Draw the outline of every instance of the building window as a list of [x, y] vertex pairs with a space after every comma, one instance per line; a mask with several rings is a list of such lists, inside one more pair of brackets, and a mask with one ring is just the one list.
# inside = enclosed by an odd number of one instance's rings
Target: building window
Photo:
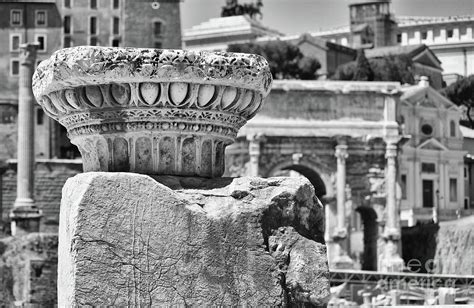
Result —
[[71, 47], [72, 45], [72, 41], [70, 36], [65, 36], [64, 39], [63, 47], [66, 48]]
[[427, 33], [428, 32], [425, 31], [421, 32], [421, 36], [422, 40], [426, 40], [427, 38]]
[[93, 9], [97, 9], [97, 0], [90, 0], [90, 8]]
[[89, 33], [92, 35], [96, 35], [97, 33], [97, 17], [90, 17], [90, 29]]
[[98, 42], [97, 37], [90, 37], [90, 40], [89, 45], [92, 46], [97, 46]]
[[47, 16], [47, 12], [43, 10], [37, 10], [35, 16], [35, 22], [36, 26], [46, 26]]
[[10, 23], [13, 26], [21, 26], [22, 24], [22, 10], [11, 10]]
[[450, 202], [457, 202], [457, 179], [451, 178], [450, 177], [449, 184], [449, 198]]
[[10, 51], [12, 52], [19, 51], [20, 47], [21, 37], [19, 34], [14, 34], [10, 36]]
[[120, 20], [118, 17], [114, 17], [113, 20], [113, 31], [112, 31], [114, 35], [118, 35], [120, 31], [119, 32]]
[[405, 200], [407, 199], [407, 176], [404, 174], [402, 174], [401, 177], [401, 181], [400, 185], [401, 187], [402, 199]]
[[450, 136], [452, 137], [456, 137], [456, 126], [454, 121], [450, 121]]
[[120, 1], [118, 0], [112, 0], [113, 2], [113, 9], [119, 9]]
[[119, 39], [113, 39], [112, 42], [112, 47], [119, 47], [120, 41]]
[[421, 166], [421, 171], [424, 173], [435, 173], [436, 171], [436, 167], [435, 163], [422, 163]]
[[454, 32], [453, 29], [448, 29], [447, 32], [447, 36], [448, 38], [452, 38], [454, 36]]
[[421, 132], [426, 135], [431, 135], [433, 133], [433, 129], [431, 125], [429, 124], [423, 124], [421, 127]]
[[37, 50], [41, 52], [45, 52], [47, 48], [46, 43], [47, 42], [46, 35], [42, 34], [44, 35], [35, 35], [35, 40], [39, 45]]
[[396, 39], [397, 37], [397, 43], [401, 43], [402, 41], [402, 34], [397, 34], [397, 35]]
[[66, 34], [70, 34], [72, 32], [71, 29], [71, 16], [64, 16], [64, 33]]
[[18, 60], [11, 60], [10, 71], [10, 75], [13, 76], [18, 76], [19, 74], [20, 64]]
[[162, 22], [156, 21], [153, 24], [153, 30], [154, 36], [161, 36], [162, 34]]
[[71, 0], [64, 0], [63, 4], [64, 2], [64, 7], [66, 8], [70, 8], [71, 6]]
[[162, 47], [162, 42], [155, 42], [154, 44], [154, 48], [161, 49]]
[[464, 200], [464, 209], [467, 210], [468, 210], [470, 205], [469, 204], [470, 202], [469, 197], [465, 197]]
[[37, 118], [36, 116], [37, 122], [36, 120], [37, 125], [43, 125], [44, 123], [44, 113], [42, 109], [40, 108], [38, 108], [37, 111]]

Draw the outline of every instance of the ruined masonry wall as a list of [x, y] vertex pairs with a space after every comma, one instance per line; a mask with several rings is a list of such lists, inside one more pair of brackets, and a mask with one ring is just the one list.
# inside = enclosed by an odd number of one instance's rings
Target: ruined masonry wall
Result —
[[[36, 204], [43, 212], [43, 216], [40, 229], [41, 232], [57, 232], [59, 220], [59, 209], [62, 189], [67, 179], [81, 172], [82, 172], [82, 164], [78, 161], [56, 160], [44, 160], [36, 163], [35, 170], [35, 200]], [[1, 216], [4, 232], [9, 228], [9, 212], [13, 205], [16, 197], [16, 162], [11, 162], [2, 176], [2, 186], [0, 209]]]

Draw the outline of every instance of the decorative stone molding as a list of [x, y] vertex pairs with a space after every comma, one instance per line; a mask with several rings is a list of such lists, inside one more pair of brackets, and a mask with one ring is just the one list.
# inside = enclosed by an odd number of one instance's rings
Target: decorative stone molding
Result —
[[82, 155], [85, 171], [128, 171], [149, 174], [162, 174], [213, 177], [222, 175], [224, 168], [224, 148], [233, 142], [240, 127], [260, 109], [271, 88], [272, 78], [267, 62], [261, 56], [233, 53], [219, 53], [150, 49], [90, 47], [75, 47], [57, 51], [51, 58], [41, 63], [33, 78], [33, 92], [46, 113], [67, 128], [71, 142], [77, 145]]

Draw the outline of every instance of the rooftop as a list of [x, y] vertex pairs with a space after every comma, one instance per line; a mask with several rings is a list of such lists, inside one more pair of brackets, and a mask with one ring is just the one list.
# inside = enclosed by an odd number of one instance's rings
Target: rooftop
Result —
[[444, 23], [463, 22], [474, 21], [474, 15], [466, 15], [464, 16], [396, 16], [396, 20], [399, 26], [407, 26], [427, 24], [439, 24]]
[[0, 3], [38, 3], [55, 4], [56, 2], [56, 0], [0, 0]]
[[398, 45], [383, 47], [376, 48], [372, 49], [367, 49], [366, 48], [365, 53], [368, 58], [372, 58], [383, 57], [390, 55], [399, 55], [406, 54], [408, 55], [415, 54], [426, 48], [426, 46], [422, 44], [418, 44], [420, 45], [406, 45], [402, 46]]
[[247, 33], [258, 32], [260, 37], [261, 35], [274, 36], [280, 36], [282, 33], [262, 25], [260, 22], [245, 15], [236, 16], [213, 18], [200, 24], [194, 26], [189, 29], [184, 30], [183, 40], [186, 40], [216, 36], [222, 37], [226, 33], [244, 32]]

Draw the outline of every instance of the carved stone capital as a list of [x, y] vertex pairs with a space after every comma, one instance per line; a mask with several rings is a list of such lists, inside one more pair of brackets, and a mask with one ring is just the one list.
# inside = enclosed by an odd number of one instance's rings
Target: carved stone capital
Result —
[[25, 44], [21, 44], [20, 47], [20, 64], [23, 65], [27, 65], [34, 66], [35, 64], [37, 49], [39, 45], [38, 43], [27, 43]]
[[345, 161], [348, 157], [348, 146], [345, 144], [340, 144], [335, 147], [335, 156], [338, 160], [338, 162], [345, 164]]
[[292, 153], [292, 158], [293, 164], [297, 165], [301, 163], [300, 162], [303, 157], [303, 153], [294, 153], [293, 155]]
[[391, 241], [398, 241], [401, 239], [401, 235], [399, 230], [396, 228], [390, 228], [386, 227], [382, 235], [381, 235], [383, 239]]
[[76, 47], [58, 51], [49, 59], [41, 63], [33, 77], [33, 91], [38, 102], [47, 114], [66, 127], [72, 143], [77, 145], [82, 155], [85, 171], [126, 171], [142, 173], [213, 177], [222, 175], [224, 168], [224, 148], [235, 140], [238, 131], [261, 107], [271, 88], [271, 75], [267, 62], [257, 55], [130, 48]]
[[388, 159], [392, 158], [396, 158], [398, 154], [398, 147], [396, 143], [388, 143], [386, 147], [386, 152], [385, 157]]
[[346, 228], [337, 228], [334, 233], [332, 237], [335, 242], [343, 240], [348, 237], [348, 232]]

